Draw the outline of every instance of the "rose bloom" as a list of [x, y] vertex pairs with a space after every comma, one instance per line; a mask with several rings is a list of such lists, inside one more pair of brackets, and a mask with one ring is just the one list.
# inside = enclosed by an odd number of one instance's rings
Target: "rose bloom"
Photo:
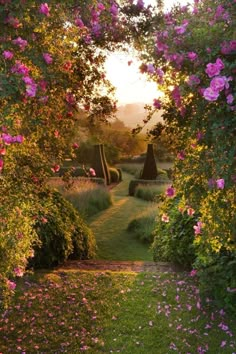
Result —
[[211, 77], [219, 75], [221, 70], [224, 68], [224, 64], [221, 59], [218, 58], [216, 61], [216, 63], [211, 63], [207, 64], [205, 72], [207, 73], [209, 77]]
[[12, 281], [8, 280], [7, 281], [7, 285], [8, 289], [13, 291], [13, 289], [14, 291], [16, 287], [16, 283]]
[[188, 58], [192, 61], [196, 60], [198, 56], [195, 52], [188, 52]]
[[166, 191], [166, 196], [171, 197], [173, 197], [175, 194], [175, 189], [172, 187], [168, 187]]
[[49, 16], [49, 14], [50, 8], [49, 8], [47, 3], [44, 3], [40, 5], [39, 12], [45, 15], [45, 16]]
[[43, 53], [43, 57], [45, 61], [47, 64], [51, 64], [53, 61], [53, 60], [50, 54], [48, 53]]
[[210, 86], [214, 92], [215, 91], [218, 92], [223, 90], [227, 84], [228, 82], [226, 77], [224, 76], [216, 76], [218, 77], [214, 77], [211, 81]]
[[225, 183], [224, 179], [218, 179], [217, 181], [216, 179], [216, 184], [218, 189], [224, 189], [224, 185]]
[[4, 59], [9, 60], [11, 60], [13, 58], [14, 54], [10, 51], [5, 50], [3, 53]]
[[161, 218], [161, 221], [168, 223], [169, 221], [169, 216], [167, 214], [163, 214]]
[[203, 93], [204, 98], [208, 101], [215, 101], [217, 100], [219, 96], [219, 92], [215, 91], [210, 87], [209, 87], [205, 89]]
[[187, 210], [187, 214], [190, 216], [194, 216], [193, 215], [195, 212], [196, 211], [192, 208], [190, 206]]

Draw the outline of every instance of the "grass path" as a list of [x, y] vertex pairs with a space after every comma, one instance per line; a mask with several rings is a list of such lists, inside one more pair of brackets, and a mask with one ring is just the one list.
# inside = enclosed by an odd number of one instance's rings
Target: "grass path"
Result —
[[135, 238], [131, 233], [126, 231], [129, 222], [137, 216], [149, 209], [158, 209], [157, 205], [140, 199], [128, 196], [128, 190], [129, 182], [133, 177], [133, 176], [123, 172], [123, 181], [111, 190], [113, 201], [113, 206], [91, 218], [89, 224], [95, 235], [97, 242], [98, 250], [97, 255], [97, 259], [116, 260], [126, 260], [152, 261], [152, 254], [147, 245], [143, 244], [137, 240]]

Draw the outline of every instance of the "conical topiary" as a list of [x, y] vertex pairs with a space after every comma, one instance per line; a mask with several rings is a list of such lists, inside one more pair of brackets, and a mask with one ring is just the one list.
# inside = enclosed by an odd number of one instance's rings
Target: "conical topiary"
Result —
[[106, 159], [104, 148], [104, 146], [105, 145], [101, 144], [101, 152], [104, 168], [107, 182], [108, 186], [111, 182], [111, 178], [108, 165]]
[[103, 162], [101, 147], [101, 145], [100, 144], [96, 144], [95, 146], [94, 144], [94, 152], [93, 157], [92, 166], [95, 171], [96, 175], [96, 177], [104, 178], [107, 185], [107, 179]]
[[155, 180], [158, 174], [156, 164], [153, 148], [153, 144], [148, 144], [147, 152], [145, 161], [143, 169], [140, 178], [146, 180]]

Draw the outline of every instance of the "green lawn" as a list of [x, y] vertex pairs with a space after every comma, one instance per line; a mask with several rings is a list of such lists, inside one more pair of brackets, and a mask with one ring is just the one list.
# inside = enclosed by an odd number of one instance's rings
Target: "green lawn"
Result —
[[201, 304], [194, 279], [183, 273], [144, 273], [140, 274], [130, 273], [71, 271], [58, 270], [50, 273], [37, 272], [34, 276], [29, 276], [19, 281], [14, 302], [0, 319], [0, 353], [65, 353], [76, 354], [85, 352], [90, 353], [160, 354], [175, 353], [201, 353], [220, 354], [235, 353], [236, 349], [235, 337], [236, 327], [235, 320], [228, 318], [223, 312], [210, 307], [210, 303], [206, 308]]
[[96, 215], [89, 220], [89, 224], [95, 235], [98, 248], [97, 257], [99, 259], [116, 260], [135, 260], [148, 261], [152, 260], [152, 254], [148, 246], [137, 240], [134, 235], [126, 230], [130, 221], [149, 209], [158, 211], [158, 204], [149, 202], [143, 200], [128, 196], [128, 188], [129, 182], [133, 177], [127, 173], [123, 173], [123, 181], [111, 190], [112, 195], [113, 205], [108, 209]]

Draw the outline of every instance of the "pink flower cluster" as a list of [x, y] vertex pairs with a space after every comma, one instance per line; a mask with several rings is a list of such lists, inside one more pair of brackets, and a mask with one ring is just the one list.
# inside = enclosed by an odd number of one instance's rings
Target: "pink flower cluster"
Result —
[[196, 225], [193, 226], [195, 235], [201, 234], [202, 230], [203, 223], [199, 221], [198, 221]]
[[219, 75], [221, 70], [224, 69], [224, 65], [223, 61], [219, 58], [218, 57], [215, 63], [211, 63], [207, 64], [205, 72], [207, 73], [210, 78], [215, 76]]
[[[208, 75], [212, 79], [209, 87], [203, 90], [203, 94], [204, 98], [208, 101], [215, 101], [219, 98], [220, 92], [224, 90], [224, 89], [228, 90], [229, 88], [229, 82], [232, 81], [232, 77], [220, 76], [220, 71], [224, 68], [224, 64], [222, 60], [218, 58], [215, 63], [208, 63], [205, 71]], [[229, 94], [227, 96], [227, 103], [230, 104], [233, 102], [233, 96]]]
[[175, 26], [175, 29], [174, 27], [176, 34], [184, 34], [186, 31], [187, 27], [189, 23], [187, 20], [184, 20], [182, 24], [182, 25], [179, 26]]
[[157, 109], [161, 109], [161, 101], [158, 99], [154, 99], [153, 102], [153, 106]]
[[[24, 137], [21, 135], [19, 135], [13, 136], [5, 132], [3, 132], [0, 136], [0, 156], [4, 156], [6, 153], [6, 146], [10, 145], [14, 143], [21, 143], [24, 141]], [[4, 166], [4, 162], [2, 158], [0, 158], [0, 174], [2, 171]], [[5, 130], [4, 126], [1, 130]]]
[[11, 60], [13, 58], [14, 54], [10, 51], [5, 50], [3, 53], [3, 56], [5, 60]]
[[175, 196], [175, 189], [172, 187], [168, 187], [166, 190], [166, 196], [171, 197]]
[[50, 9], [47, 3], [44, 3], [40, 5], [39, 10], [40, 13], [48, 17], [50, 14]]
[[25, 48], [28, 44], [27, 40], [25, 40], [20, 37], [19, 37], [14, 40], [12, 40], [12, 43], [18, 46], [19, 46], [20, 50], [23, 51], [24, 51]]

